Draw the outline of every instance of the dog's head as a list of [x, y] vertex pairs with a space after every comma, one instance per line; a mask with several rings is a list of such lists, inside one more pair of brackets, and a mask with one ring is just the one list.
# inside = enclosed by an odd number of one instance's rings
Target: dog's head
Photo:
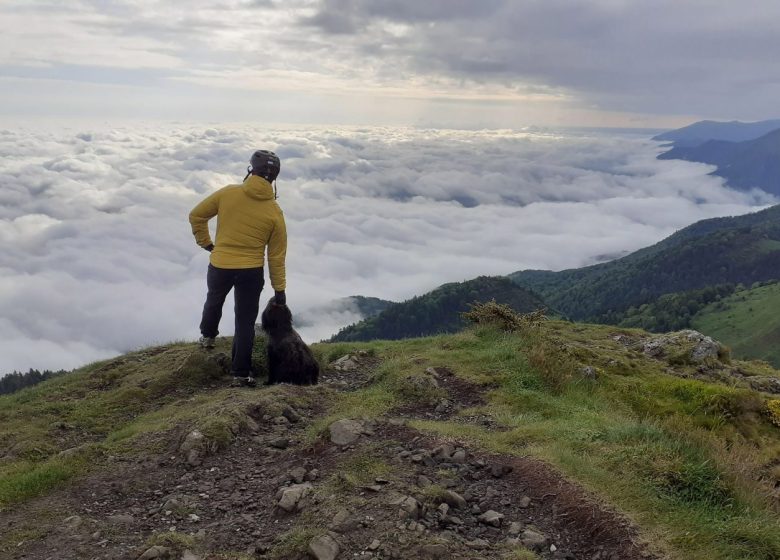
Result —
[[279, 305], [275, 303], [275, 297], [271, 297], [261, 316], [261, 325], [263, 330], [268, 333], [277, 332], [281, 330], [290, 330], [292, 327], [292, 313], [287, 305]]

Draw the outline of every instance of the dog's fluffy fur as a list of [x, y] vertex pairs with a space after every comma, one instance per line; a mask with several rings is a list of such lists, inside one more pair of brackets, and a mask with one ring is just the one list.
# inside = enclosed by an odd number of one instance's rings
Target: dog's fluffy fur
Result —
[[310, 385], [317, 384], [319, 375], [319, 365], [309, 348], [294, 329], [292, 325], [292, 313], [286, 305], [275, 305], [275, 298], [271, 298], [261, 316], [261, 325], [268, 338], [267, 348], [269, 376], [267, 384], [286, 383], [301, 385]]

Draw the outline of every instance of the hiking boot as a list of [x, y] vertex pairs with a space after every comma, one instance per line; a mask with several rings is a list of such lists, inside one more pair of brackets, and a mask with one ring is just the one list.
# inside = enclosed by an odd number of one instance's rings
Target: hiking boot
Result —
[[201, 336], [199, 340], [199, 344], [201, 348], [209, 350], [215, 348], [215, 338], [211, 337]]
[[233, 380], [231, 382], [230, 387], [256, 387], [257, 383], [255, 378], [250, 376], [251, 377], [233, 377]]

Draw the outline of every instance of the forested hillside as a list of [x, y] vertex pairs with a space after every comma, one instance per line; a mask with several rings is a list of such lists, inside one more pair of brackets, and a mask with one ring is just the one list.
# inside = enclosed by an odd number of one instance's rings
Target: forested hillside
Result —
[[504, 277], [479, 277], [470, 281], [446, 284], [426, 294], [418, 296], [404, 302], [391, 305], [380, 314], [344, 328], [332, 338], [332, 341], [363, 341], [377, 339], [394, 340], [456, 331], [466, 325], [460, 313], [467, 311], [470, 303], [494, 300], [508, 305], [516, 311], [523, 313], [545, 307], [545, 303], [533, 292], [516, 284]]
[[780, 281], [737, 291], [732, 295], [704, 307], [691, 319], [691, 326], [728, 344], [736, 356], [742, 358], [758, 358], [766, 360], [776, 367], [780, 367]]
[[780, 278], [780, 206], [775, 206], [760, 212], [738, 217], [707, 220], [689, 226], [657, 244], [617, 260], [588, 267], [557, 272], [528, 270], [509, 275], [512, 280], [539, 293], [550, 306], [576, 320], [612, 323], [619, 323], [624, 320], [629, 309], [654, 302], [662, 295], [701, 289], [727, 284], [743, 284], [749, 286], [755, 283]]

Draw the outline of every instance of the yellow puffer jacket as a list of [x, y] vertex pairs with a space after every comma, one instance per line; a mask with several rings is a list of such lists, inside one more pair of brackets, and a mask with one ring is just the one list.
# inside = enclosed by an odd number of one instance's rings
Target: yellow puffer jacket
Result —
[[282, 211], [276, 202], [273, 189], [269, 182], [258, 176], [250, 175], [242, 185], [227, 185], [206, 198], [191, 211], [189, 218], [197, 245], [207, 247], [212, 243], [207, 222], [217, 215], [216, 238], [210, 260], [213, 266], [226, 269], [239, 269], [261, 267], [264, 263], [264, 253], [268, 248], [269, 275], [273, 289], [277, 291], [285, 290], [286, 284], [285, 263], [287, 243], [286, 225]]

